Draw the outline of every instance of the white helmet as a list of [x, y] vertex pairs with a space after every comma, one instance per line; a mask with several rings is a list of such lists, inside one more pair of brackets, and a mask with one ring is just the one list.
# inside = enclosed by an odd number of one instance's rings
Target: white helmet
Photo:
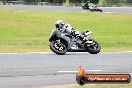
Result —
[[60, 28], [59, 29], [63, 27], [64, 23], [62, 20], [57, 20], [55, 24], [56, 28]]
[[72, 28], [70, 24], [64, 24], [66, 25], [62, 28], [69, 30], [72, 30]]

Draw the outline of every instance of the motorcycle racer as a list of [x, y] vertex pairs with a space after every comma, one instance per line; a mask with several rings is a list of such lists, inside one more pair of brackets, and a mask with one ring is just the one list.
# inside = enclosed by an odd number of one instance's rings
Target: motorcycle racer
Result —
[[61, 20], [57, 20], [55, 24], [55, 27], [62, 32], [65, 33], [75, 36], [78, 35], [80, 35], [79, 31], [75, 30], [70, 24], [66, 24]]
[[62, 20], [57, 20], [55, 24], [56, 28], [62, 32], [62, 33], [70, 35], [75, 37], [79, 37], [82, 41], [82, 42], [78, 44], [82, 45], [80, 44], [84, 42], [88, 39], [86, 38], [92, 34], [92, 31], [86, 31], [82, 33], [78, 33], [80, 32], [76, 30], [69, 24], [65, 24]]
[[92, 10], [94, 8], [94, 4], [93, 3], [89, 3], [88, 5], [90, 10]]

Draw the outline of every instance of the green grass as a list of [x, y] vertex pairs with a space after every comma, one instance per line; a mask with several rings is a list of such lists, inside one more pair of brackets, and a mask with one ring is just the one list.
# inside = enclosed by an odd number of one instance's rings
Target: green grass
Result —
[[0, 9], [0, 52], [22, 52], [41, 51], [50, 51], [49, 47], [49, 43], [48, 41], [51, 30], [54, 28], [54, 23], [55, 23], [57, 19], [61, 19], [65, 21], [66, 23], [70, 23], [73, 27], [81, 32], [86, 30], [90, 28], [93, 32], [92, 38], [93, 38], [100, 42], [102, 49], [102, 51], [119, 51], [132, 50], [132, 15], [128, 14], [118, 14], [98, 13], [78, 12], [58, 11], [51, 11], [27, 10], [7, 9]]
[[78, 86], [74, 86], [70, 88], [132, 88], [132, 84], [100, 84], [96, 85], [90, 85]]

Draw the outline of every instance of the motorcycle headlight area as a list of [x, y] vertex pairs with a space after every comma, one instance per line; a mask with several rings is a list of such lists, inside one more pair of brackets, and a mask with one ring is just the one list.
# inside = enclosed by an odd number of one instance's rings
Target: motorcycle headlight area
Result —
[[79, 32], [79, 31], [75, 31], [75, 35], [81, 34]]

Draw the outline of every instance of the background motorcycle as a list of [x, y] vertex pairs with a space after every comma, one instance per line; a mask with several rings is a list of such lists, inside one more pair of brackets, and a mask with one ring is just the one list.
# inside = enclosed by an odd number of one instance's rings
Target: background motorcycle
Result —
[[88, 52], [92, 54], [96, 54], [99, 53], [101, 48], [98, 42], [93, 39], [89, 39], [92, 33], [91, 31], [86, 31], [81, 34], [81, 36], [79, 35], [74, 32], [71, 34], [63, 33], [59, 30], [57, 29], [53, 29], [55, 30], [52, 30], [49, 41], [50, 43], [50, 49], [55, 53], [59, 55], [62, 55], [66, 53], [67, 52]]
[[92, 7], [90, 7], [86, 4], [85, 3], [82, 7], [83, 9], [87, 9], [91, 11], [92, 12], [96, 12], [94, 11], [99, 12], [103, 12], [101, 8], [100, 9], [99, 5], [95, 5]]

